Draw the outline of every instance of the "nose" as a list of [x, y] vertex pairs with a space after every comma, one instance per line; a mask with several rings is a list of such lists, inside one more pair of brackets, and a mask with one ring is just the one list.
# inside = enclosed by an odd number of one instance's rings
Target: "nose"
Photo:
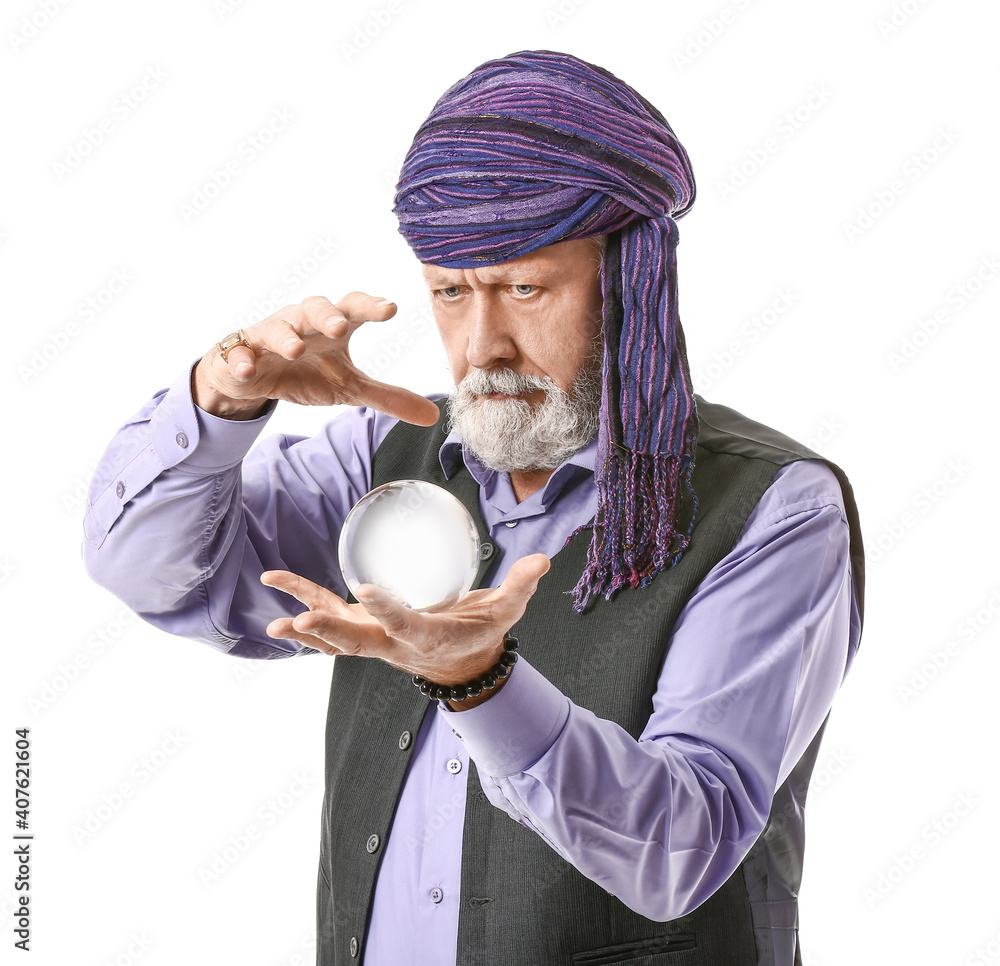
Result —
[[468, 334], [467, 359], [470, 366], [480, 369], [492, 369], [508, 363], [517, 356], [517, 348], [513, 340], [509, 322], [502, 309], [495, 304], [489, 293], [478, 291], [471, 300]]

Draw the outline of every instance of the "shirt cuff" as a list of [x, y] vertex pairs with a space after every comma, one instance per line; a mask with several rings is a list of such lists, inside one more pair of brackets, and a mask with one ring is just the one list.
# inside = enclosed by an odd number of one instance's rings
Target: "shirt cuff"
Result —
[[551, 748], [568, 720], [570, 709], [570, 700], [522, 657], [518, 659], [507, 682], [495, 696], [468, 711], [452, 712], [439, 705], [439, 713], [446, 714], [448, 724], [463, 742], [479, 770], [495, 778], [505, 778], [529, 768]]
[[170, 389], [153, 416], [154, 445], [165, 466], [175, 466], [181, 471], [200, 475], [222, 471], [239, 464], [247, 454], [276, 408], [276, 402], [271, 399], [263, 415], [251, 420], [233, 420], [215, 416], [201, 409], [194, 403], [191, 386], [192, 371], [196, 361]]

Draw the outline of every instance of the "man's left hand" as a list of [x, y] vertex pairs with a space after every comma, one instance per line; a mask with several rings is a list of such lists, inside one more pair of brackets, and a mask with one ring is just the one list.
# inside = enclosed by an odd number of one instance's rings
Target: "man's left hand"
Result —
[[[332, 592], [303, 577], [284, 571], [267, 571], [261, 575], [261, 582], [294, 596], [310, 609], [292, 618], [279, 618], [268, 625], [267, 632], [270, 637], [291, 639], [329, 654], [343, 654], [378, 658], [402, 670], [441, 685], [459, 685], [483, 675], [498, 661], [506, 634], [523, 614], [540, 580], [551, 566], [547, 555], [538, 553], [517, 559], [499, 587], [472, 591], [448, 609], [430, 614], [412, 610], [375, 585], [363, 584], [356, 589], [357, 604], [350, 604]], [[472, 701], [461, 703], [463, 708], [471, 705]]]

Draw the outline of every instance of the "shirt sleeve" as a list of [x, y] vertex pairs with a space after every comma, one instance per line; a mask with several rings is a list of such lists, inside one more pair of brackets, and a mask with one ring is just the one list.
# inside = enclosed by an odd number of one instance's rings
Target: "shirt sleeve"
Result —
[[524, 660], [517, 662], [505, 687], [488, 701], [466, 712], [440, 711], [464, 741], [490, 801], [539, 835], [574, 866], [641, 915], [662, 922], [687, 914], [711, 896], [739, 866], [765, 826], [773, 796], [822, 724], [856, 650], [861, 630], [849, 559], [849, 530], [839, 487], [832, 472], [819, 461], [799, 461], [782, 468], [751, 515], [731, 552], [707, 574], [678, 617], [654, 697], [653, 712], [639, 739], [572, 702]]
[[370, 489], [372, 455], [397, 420], [364, 406], [343, 411], [312, 438], [283, 435], [269, 437], [250, 450], [272, 414], [275, 403], [258, 420], [224, 420], [197, 408], [192, 400], [190, 368], [172, 388], [158, 393], [119, 430], [101, 460], [92, 482], [84, 526], [83, 558], [90, 575], [152, 625], [244, 658], [271, 658], [316, 652], [293, 641], [272, 639], [264, 632], [268, 622], [306, 609], [292, 597], [258, 582], [264, 569], [283, 569], [299, 573], [345, 597], [337, 550], [341, 525], [355, 502]]

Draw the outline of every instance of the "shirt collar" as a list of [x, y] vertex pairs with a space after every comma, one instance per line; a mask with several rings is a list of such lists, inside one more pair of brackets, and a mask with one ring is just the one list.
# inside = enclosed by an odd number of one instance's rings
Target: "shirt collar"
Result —
[[[598, 434], [595, 434], [587, 444], [560, 464], [546, 482], [540, 495], [540, 502], [544, 508], [557, 496], [567, 481], [580, 473], [593, 474], [596, 460]], [[450, 432], [439, 448], [439, 462], [446, 479], [450, 479], [458, 467], [459, 458], [463, 460], [468, 470], [482, 487], [486, 486], [498, 473], [483, 464], [455, 432]]]

